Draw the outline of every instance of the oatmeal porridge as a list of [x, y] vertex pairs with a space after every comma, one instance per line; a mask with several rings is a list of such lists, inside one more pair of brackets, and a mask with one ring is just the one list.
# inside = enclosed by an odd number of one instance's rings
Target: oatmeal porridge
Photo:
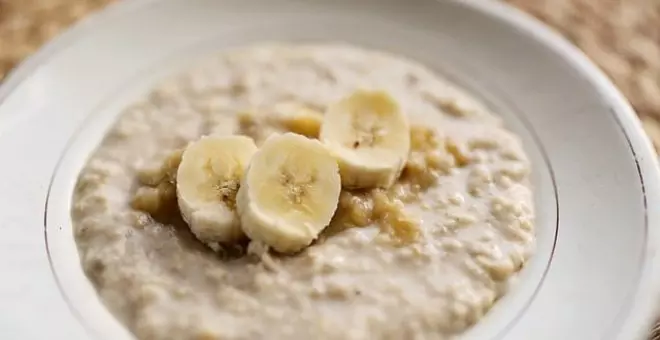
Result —
[[[530, 164], [517, 137], [505, 129], [500, 119], [479, 102], [423, 66], [400, 57], [341, 44], [315, 45], [266, 44], [243, 48], [204, 59], [192, 69], [163, 82], [141, 100], [126, 108], [79, 175], [73, 198], [72, 219], [82, 265], [104, 303], [120, 321], [140, 339], [450, 339], [476, 323], [507, 290], [507, 284], [528, 259], [535, 244], [533, 198], [529, 180]], [[345, 179], [350, 167], [340, 162], [334, 205], [319, 231], [298, 248], [272, 247], [253, 239], [252, 228], [243, 235], [240, 224], [222, 224], [235, 229], [219, 239], [201, 222], [190, 217], [190, 205], [182, 203], [181, 188], [191, 142], [204, 138], [209, 144], [232, 135], [244, 136], [255, 159], [275, 137], [296, 135], [308, 142], [320, 144], [331, 107], [356, 91], [380, 91], [395, 103], [406, 118], [404, 156], [395, 177], [366, 176], [362, 181], [373, 181], [367, 189]], [[245, 180], [232, 182], [217, 190], [242, 191]]]

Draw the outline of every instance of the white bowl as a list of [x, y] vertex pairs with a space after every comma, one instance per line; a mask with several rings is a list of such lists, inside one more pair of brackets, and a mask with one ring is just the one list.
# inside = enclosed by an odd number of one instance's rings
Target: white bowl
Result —
[[538, 252], [522, 272], [517, 286], [494, 307], [483, 320], [465, 334], [463, 339], [643, 339], [648, 334], [659, 299], [660, 179], [654, 152], [630, 106], [602, 73], [569, 44], [533, 20], [497, 2], [362, 0], [358, 1], [242, 0], [124, 1], [86, 20], [50, 43], [12, 73], [0, 89], [0, 211], [1, 299], [0, 330], [7, 339], [40, 339], [129, 338], [129, 333], [106, 311], [82, 271], [72, 234], [69, 212], [76, 175], [122, 107], [165, 75], [180, 69], [194, 56], [250, 42], [269, 40], [306, 41], [344, 41], [399, 53], [419, 60], [473, 92], [503, 115], [508, 125], [522, 137], [533, 162], [538, 214]]

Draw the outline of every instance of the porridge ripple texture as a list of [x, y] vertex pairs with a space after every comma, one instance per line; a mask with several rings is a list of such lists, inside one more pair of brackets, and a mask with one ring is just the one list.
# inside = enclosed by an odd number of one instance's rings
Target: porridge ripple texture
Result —
[[[140, 100], [125, 109], [81, 172], [74, 192], [72, 214], [75, 236], [84, 270], [108, 308], [140, 339], [450, 339], [476, 323], [505, 292], [511, 279], [532, 254], [535, 242], [533, 198], [529, 180], [530, 164], [517, 137], [505, 129], [500, 119], [475, 99], [415, 61], [343, 44], [294, 45], [260, 44], [204, 58], [187, 71], [167, 79]], [[215, 253], [195, 240], [177, 213], [157, 219], [131, 208], [130, 201], [138, 185], [137, 172], [205, 134], [243, 134], [239, 114], [248, 111], [263, 119], [249, 130], [258, 144], [282, 127], [267, 122], [275, 104], [291, 100], [322, 111], [331, 103], [357, 89], [384, 89], [397, 99], [413, 125], [424, 125], [452, 145], [445, 154], [457, 156], [432, 187], [420, 192], [416, 200], [405, 203], [405, 211], [418, 219], [421, 237], [407, 246], [385, 241], [375, 226], [348, 228], [325, 238], [295, 256], [283, 256], [248, 250], [248, 255], [236, 256]]]

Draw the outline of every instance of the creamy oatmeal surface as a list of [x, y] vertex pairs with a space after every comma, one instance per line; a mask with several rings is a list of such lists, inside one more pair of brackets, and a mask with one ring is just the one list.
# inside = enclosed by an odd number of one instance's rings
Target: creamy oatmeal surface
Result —
[[[478, 102], [416, 62], [344, 45], [259, 45], [208, 58], [187, 73], [170, 79], [124, 112], [81, 172], [74, 195], [72, 217], [82, 264], [105, 304], [139, 339], [448, 339], [476, 323], [506, 291], [508, 281], [527, 260], [534, 246], [534, 211], [529, 179], [530, 165], [517, 138], [503, 128], [499, 118]], [[270, 133], [301, 128], [282, 122], [275, 107], [284, 102], [294, 102], [322, 112], [328, 105], [356, 89], [383, 89], [396, 99], [411, 121], [412, 151], [399, 182], [387, 191], [342, 192], [336, 216], [318, 241], [297, 255], [284, 256], [263, 250], [257, 245], [238, 244], [215, 252], [195, 239], [178, 213], [172, 180], [180, 147], [206, 134], [246, 134], [260, 144]], [[155, 189], [143, 196], [145, 188], [139, 184], [151, 182]], [[303, 132], [314, 134], [315, 127], [302, 127]], [[162, 170], [143, 170], [155, 168], [166, 159]], [[388, 220], [376, 218], [378, 214], [393, 217]]]

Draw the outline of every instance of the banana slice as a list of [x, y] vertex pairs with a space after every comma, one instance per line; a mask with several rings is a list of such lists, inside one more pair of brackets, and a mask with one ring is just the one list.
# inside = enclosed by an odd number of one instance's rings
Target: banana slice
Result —
[[350, 188], [368, 188], [379, 187], [386, 188], [392, 185], [400, 174], [410, 150], [409, 122], [405, 114], [401, 112], [399, 106], [393, 98], [383, 91], [369, 91], [359, 90], [328, 108], [320, 132], [320, 139], [338, 159], [342, 182], [343, 186]]
[[286, 130], [311, 138], [318, 138], [323, 118], [323, 114], [300, 103], [294, 102], [284, 102], [276, 105], [275, 107], [275, 111], [281, 124]]
[[336, 161], [320, 142], [294, 133], [285, 133], [270, 136], [255, 154], [243, 179], [237, 197], [237, 206], [243, 231], [252, 240], [262, 242], [279, 252], [286, 253], [297, 252], [310, 244], [329, 223], [337, 207], [341, 185], [338, 166]]
[[196, 237], [213, 248], [216, 244], [238, 241], [243, 235], [240, 225], [240, 221], [236, 213], [236, 196], [242, 176], [257, 148], [252, 139], [244, 136], [207, 136], [188, 145], [183, 154], [177, 173], [177, 184], [176, 188], [178, 204], [183, 217]]

